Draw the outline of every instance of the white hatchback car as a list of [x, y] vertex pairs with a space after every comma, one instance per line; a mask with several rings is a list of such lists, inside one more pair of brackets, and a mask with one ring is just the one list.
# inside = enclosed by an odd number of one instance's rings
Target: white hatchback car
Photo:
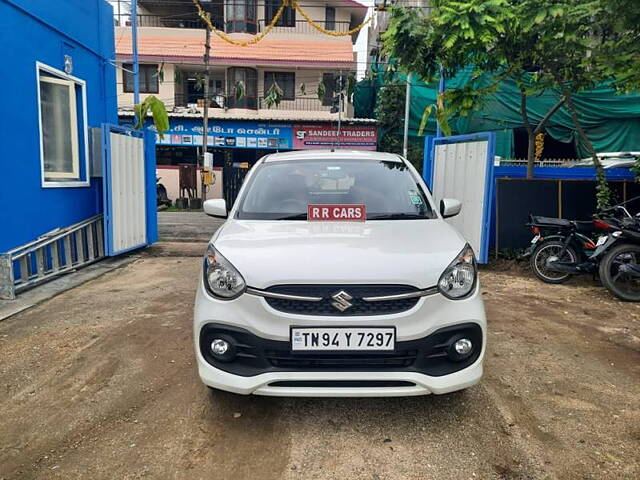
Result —
[[481, 379], [486, 341], [486, 322], [473, 251], [459, 233], [442, 219], [460, 213], [460, 201], [444, 199], [438, 210], [417, 171], [406, 160], [395, 154], [342, 150], [276, 153], [262, 158], [248, 174], [233, 207], [228, 213], [223, 199], [208, 200], [203, 207], [208, 215], [228, 218], [212, 237], [205, 258], [196, 298], [194, 316], [194, 337], [199, 376], [207, 386], [242, 394], [297, 396], [394, 396], [447, 393], [474, 385]]

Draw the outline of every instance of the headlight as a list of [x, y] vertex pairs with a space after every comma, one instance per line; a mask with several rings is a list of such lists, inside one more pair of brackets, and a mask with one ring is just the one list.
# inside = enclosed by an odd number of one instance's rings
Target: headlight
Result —
[[465, 297], [472, 293], [475, 288], [477, 273], [475, 258], [473, 251], [469, 245], [467, 244], [450, 265], [445, 270], [439, 279], [438, 286], [439, 292], [451, 299], [460, 299]]
[[233, 299], [240, 295], [245, 291], [246, 285], [245, 280], [236, 268], [211, 245], [209, 245], [204, 259], [203, 271], [205, 288], [213, 296], [225, 299]]

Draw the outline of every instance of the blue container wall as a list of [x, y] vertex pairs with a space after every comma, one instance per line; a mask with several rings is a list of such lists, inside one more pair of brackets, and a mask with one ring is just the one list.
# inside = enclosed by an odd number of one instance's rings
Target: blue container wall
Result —
[[64, 70], [64, 55], [70, 55], [74, 62], [72, 75], [86, 81], [88, 127], [96, 127], [105, 122], [117, 123], [117, 103], [115, 69], [111, 63], [115, 57], [112, 8], [105, 0], [57, 0], [53, 2], [38, 0], [1, 0], [0, 5], [0, 46], [2, 54], [0, 68], [3, 87], [0, 91], [0, 211], [0, 253], [30, 241], [52, 229], [67, 226], [102, 212], [101, 179], [92, 178], [89, 187], [42, 188], [41, 173], [36, 74], [36, 61], [60, 70]]

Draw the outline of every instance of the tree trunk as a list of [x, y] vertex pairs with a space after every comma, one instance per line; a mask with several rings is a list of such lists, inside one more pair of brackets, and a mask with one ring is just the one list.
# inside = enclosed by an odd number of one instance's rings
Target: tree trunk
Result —
[[597, 186], [596, 185], [597, 207], [599, 212], [609, 207], [611, 198], [611, 193], [607, 183], [606, 176], [604, 169], [598, 157], [593, 144], [586, 134], [578, 118], [577, 112], [573, 104], [571, 91], [565, 90], [563, 93], [565, 103], [568, 109], [575, 128], [580, 138], [584, 143], [592, 158], [596, 170]]
[[532, 179], [534, 175], [536, 140], [537, 135], [543, 131], [546, 124], [564, 103], [564, 99], [560, 99], [545, 115], [540, 122], [534, 129], [528, 116], [527, 99], [527, 95], [525, 90], [521, 88], [521, 113], [528, 137], [527, 164], [527, 179]]
[[527, 179], [532, 179], [534, 176], [535, 154], [536, 146], [536, 135], [534, 131], [528, 131], [528, 138], [527, 161]]
[[521, 113], [525, 127], [527, 131], [528, 139], [527, 164], [527, 179], [533, 179], [535, 156], [535, 134], [528, 117], [527, 95], [524, 89], [521, 89]]

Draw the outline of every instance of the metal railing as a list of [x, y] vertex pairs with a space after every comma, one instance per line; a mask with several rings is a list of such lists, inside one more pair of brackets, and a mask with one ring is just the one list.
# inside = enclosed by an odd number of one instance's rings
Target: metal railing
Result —
[[[177, 28], [204, 29], [205, 25], [197, 15], [192, 13], [181, 15], [166, 16], [154, 14], [137, 14], [137, 23], [139, 27], [160, 27]], [[127, 14], [114, 15], [115, 26], [131, 26], [131, 15]], [[224, 23], [222, 17], [212, 17], [211, 21], [216, 29], [224, 29]]]
[[[194, 104], [198, 107], [204, 107], [204, 92], [199, 92], [194, 94], [189, 94], [175, 93], [174, 98], [174, 106], [179, 107], [186, 107]], [[212, 108], [224, 108], [228, 103], [226, 95], [217, 93], [209, 93], [210, 102], [209, 107]]]
[[0, 299], [14, 300], [17, 293], [43, 282], [50, 280], [59, 275], [76, 269], [94, 262], [104, 257], [103, 216], [101, 214], [84, 221], [63, 229], [56, 229], [40, 237], [34, 241], [16, 248], [0, 255]]
[[[139, 27], [164, 27], [173, 28], [204, 29], [205, 25], [200, 18], [196, 14], [189, 12], [190, 13], [171, 15], [147, 14], [137, 14], [137, 23]], [[296, 20], [295, 26], [275, 26], [271, 31], [272, 33], [287, 34], [305, 34], [320, 33], [305, 20]], [[315, 20], [316, 23], [328, 30], [332, 30], [338, 32], [347, 32], [350, 28], [350, 22], [339, 21], [331, 22], [327, 22], [323, 20]], [[115, 26], [131, 26], [131, 15], [127, 13], [123, 13], [114, 15]], [[225, 31], [225, 24], [222, 17], [212, 17], [211, 20], [215, 28]], [[254, 28], [259, 33], [263, 31], [270, 22], [261, 19], [254, 23]]]
[[[262, 109], [281, 110], [304, 111], [325, 111], [329, 112], [331, 109], [331, 105], [326, 105], [315, 96], [306, 96], [304, 97], [297, 97], [292, 100], [283, 100], [277, 105], [271, 105], [270, 107], [265, 104], [265, 97], [259, 97], [259, 108]], [[342, 109], [343, 113], [345, 112], [348, 104], [343, 102]]]
[[[210, 94], [210, 99], [209, 108], [238, 108], [287, 111], [308, 111], [319, 112], [323, 111], [328, 112], [331, 110], [331, 105], [326, 105], [315, 96], [296, 97], [292, 100], [283, 99], [278, 105], [274, 105], [268, 106], [265, 101], [265, 97], [244, 96], [239, 99], [232, 95], [215, 94]], [[187, 107], [193, 105], [197, 108], [201, 109], [204, 105], [204, 98], [203, 94], [178, 94], [176, 93], [174, 97], [174, 107]], [[347, 110], [348, 104], [343, 102], [342, 111], [344, 114]]]
[[[296, 20], [295, 26], [274, 26], [270, 33], [287, 34], [321, 34], [314, 27], [304, 20]], [[328, 30], [339, 32], [347, 32], [350, 28], [350, 22], [339, 21], [331, 22], [327, 22], [323, 20], [315, 20], [313, 21]], [[258, 21], [258, 32], [262, 32], [271, 23], [263, 19]]]
[[[577, 159], [543, 159], [534, 162], [534, 166], [571, 166], [580, 161]], [[505, 159], [503, 158], [499, 160], [500, 166], [526, 166], [528, 162], [526, 159]]]

